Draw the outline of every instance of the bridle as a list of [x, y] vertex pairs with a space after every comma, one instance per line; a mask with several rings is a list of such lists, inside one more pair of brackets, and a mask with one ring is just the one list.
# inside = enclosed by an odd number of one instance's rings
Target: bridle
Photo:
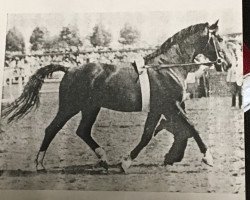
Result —
[[218, 51], [217, 47], [215, 43], [215, 39], [214, 39], [216, 36], [214, 32], [214, 31], [209, 30], [208, 32], [208, 36], [209, 38], [207, 43], [205, 47], [204, 46], [204, 50], [210, 42], [212, 40], [216, 55], [216, 60], [212, 62], [214, 62], [214, 64], [220, 65], [224, 62], [222, 61], [223, 57], [222, 59], [220, 55], [218, 52]]
[[216, 37], [214, 33], [214, 31], [208, 30], [208, 40], [204, 48], [203, 48], [202, 52], [206, 49], [210, 42], [212, 40], [216, 55], [216, 60], [214, 61], [204, 62], [200, 63], [196, 63], [194, 62], [190, 63], [166, 64], [152, 64], [143, 66], [143, 68], [157, 68], [158, 70], [162, 68], [182, 67], [189, 66], [193, 66], [208, 65], [210, 66], [214, 64], [219, 65], [221, 65], [223, 62], [223, 58], [219, 55], [217, 47], [215, 43], [215, 41], [214, 37]]

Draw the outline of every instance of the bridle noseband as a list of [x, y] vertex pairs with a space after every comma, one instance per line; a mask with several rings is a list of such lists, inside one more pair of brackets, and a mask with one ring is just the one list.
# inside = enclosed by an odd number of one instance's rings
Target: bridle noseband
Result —
[[218, 51], [217, 47], [215, 43], [215, 39], [214, 38], [216, 37], [214, 33], [214, 31], [209, 30], [208, 33], [208, 38], [209, 36], [208, 40], [207, 44], [206, 44], [204, 49], [207, 47], [211, 40], [212, 40], [216, 55], [216, 60], [212, 62], [214, 62], [214, 64], [220, 65], [218, 66], [222, 65], [223, 61], [221, 60], [224, 60], [220, 55], [218, 52]]

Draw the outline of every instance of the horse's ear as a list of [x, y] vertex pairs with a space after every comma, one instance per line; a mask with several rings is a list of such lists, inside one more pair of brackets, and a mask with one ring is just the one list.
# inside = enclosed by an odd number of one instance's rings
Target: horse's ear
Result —
[[209, 26], [209, 30], [213, 32], [214, 31], [215, 33], [218, 29], [218, 24], [219, 20], [218, 19], [215, 23]]

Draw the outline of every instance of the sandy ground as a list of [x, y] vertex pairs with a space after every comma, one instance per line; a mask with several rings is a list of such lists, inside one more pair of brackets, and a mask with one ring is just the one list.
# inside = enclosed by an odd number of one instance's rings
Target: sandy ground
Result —
[[106, 150], [110, 166], [109, 174], [95, 166], [98, 161], [95, 155], [90, 149], [75, 133], [79, 123], [80, 114], [71, 119], [59, 133], [53, 141], [47, 152], [45, 159], [45, 164], [48, 173], [36, 173], [34, 162], [37, 152], [41, 144], [46, 126], [51, 122], [57, 111], [58, 93], [41, 94], [41, 105], [38, 110], [32, 112], [24, 118], [16, 123], [8, 125], [2, 120], [2, 129], [5, 131], [0, 134], [0, 189], [37, 189], [96, 190], [155, 191], [180, 192], [244, 193], [244, 179], [245, 173], [243, 119], [243, 112], [238, 109], [230, 108], [230, 97], [216, 98], [204, 98], [187, 101], [187, 111], [189, 116], [210, 148], [214, 158], [215, 166], [210, 168], [201, 162], [202, 155], [193, 139], [189, 140], [184, 159], [180, 163], [165, 167], [163, 165], [164, 156], [168, 151], [173, 141], [172, 134], [164, 130], [151, 140], [150, 144], [145, 148], [134, 162], [127, 175], [120, 172], [117, 164], [135, 147], [141, 137], [146, 117], [146, 113], [123, 113], [102, 109], [93, 128], [93, 136], [102, 147]]

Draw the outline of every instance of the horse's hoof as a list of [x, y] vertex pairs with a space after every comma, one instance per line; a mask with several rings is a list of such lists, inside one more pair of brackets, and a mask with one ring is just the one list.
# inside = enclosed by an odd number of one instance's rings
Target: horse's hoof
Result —
[[109, 166], [108, 165], [107, 161], [105, 161], [101, 160], [98, 164], [98, 165], [108, 171]]
[[36, 171], [40, 173], [43, 173], [47, 172], [47, 171], [43, 165], [41, 164], [37, 164], [36, 167]]
[[47, 172], [43, 164], [43, 163], [38, 162], [37, 158], [35, 161], [36, 167], [36, 171], [39, 172]]
[[171, 165], [169, 166], [173, 166], [173, 164], [175, 163], [171, 162], [165, 160], [164, 162], [164, 166]]
[[126, 174], [125, 173], [125, 172], [123, 168], [122, 167], [122, 162], [118, 163], [119, 172], [122, 173]]
[[132, 161], [130, 157], [129, 157], [125, 159], [124, 159], [121, 164], [121, 169], [122, 167], [123, 172], [127, 174], [128, 172], [128, 170], [132, 163]]
[[39, 166], [40, 165], [36, 166], [36, 171], [39, 172], [44, 172], [42, 173], [46, 172], [47, 172], [47, 171], [43, 165]]
[[202, 162], [203, 162], [207, 165], [211, 167], [213, 167], [214, 164], [212, 155], [211, 154], [209, 150], [207, 150], [205, 154], [204, 152], [204, 157], [202, 158]]
[[171, 165], [169, 166], [173, 166], [174, 162], [172, 158], [171, 160], [167, 155], [165, 155], [164, 166]]
[[165, 155], [164, 165], [167, 166], [165, 165], [169, 165], [173, 166], [174, 163], [179, 162], [182, 160], [182, 157], [180, 156], [174, 159], [173, 156], [171, 156], [168, 154]]

